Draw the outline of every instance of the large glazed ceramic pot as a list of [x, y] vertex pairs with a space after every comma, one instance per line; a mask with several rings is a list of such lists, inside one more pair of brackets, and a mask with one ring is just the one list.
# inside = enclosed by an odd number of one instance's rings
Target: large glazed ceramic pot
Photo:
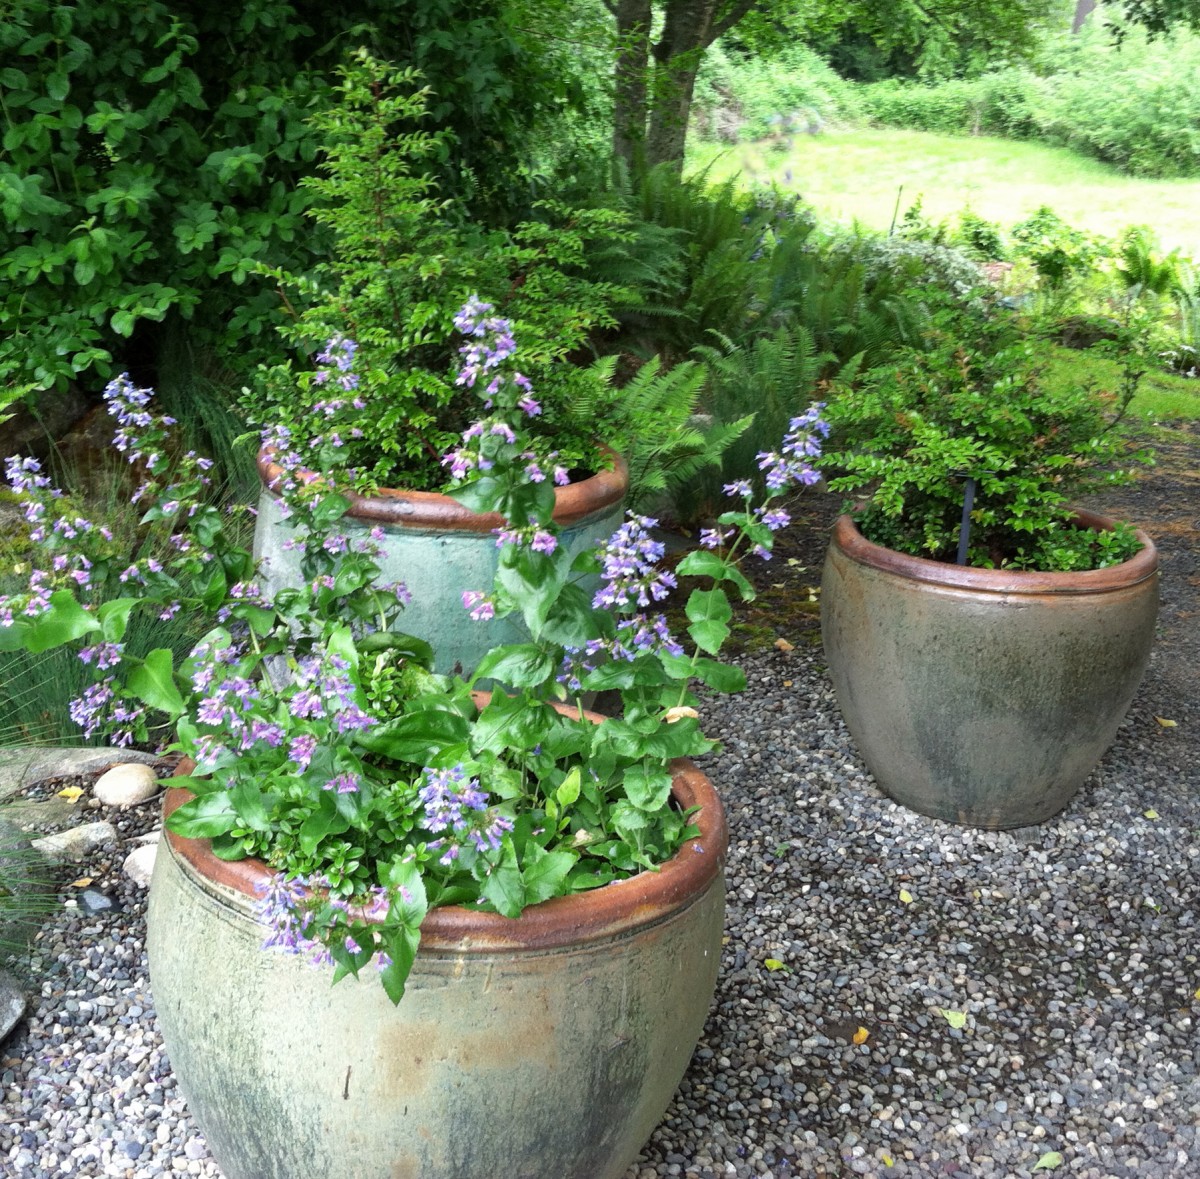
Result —
[[[331, 987], [331, 970], [261, 947], [264, 931], [251, 916], [256, 886], [269, 872], [260, 861], [221, 862], [206, 842], [167, 833], [158, 857], [149, 900], [148, 946], [154, 1003], [174, 1074], [225, 1179], [620, 1179], [662, 1116], [685, 1070], [711, 1004], [721, 947], [727, 833], [721, 804], [709, 780], [687, 761], [674, 762], [674, 796], [681, 807], [699, 806], [699, 835], [660, 870], [532, 907], [515, 920], [453, 906], [430, 911], [406, 994], [397, 1007], [388, 1001], [372, 967]], [[189, 796], [176, 789], [167, 795], [167, 813]]]
[[[461, 601], [464, 590], [491, 591], [499, 556], [493, 531], [504, 523], [499, 515], [474, 513], [443, 494], [382, 488], [372, 496], [350, 495], [351, 505], [341, 527], [352, 541], [365, 541], [373, 528], [383, 529], [381, 576], [384, 583], [403, 582], [413, 597], [396, 626], [433, 644], [439, 672], [469, 674], [492, 647], [526, 640], [519, 614], [486, 622], [472, 622]], [[554, 518], [561, 530], [560, 543], [575, 555], [605, 540], [621, 525], [624, 499], [628, 489], [628, 470], [623, 460], [613, 454], [614, 467], [556, 490]], [[254, 535], [254, 556], [263, 562], [262, 585], [269, 597], [284, 587], [300, 585], [300, 554], [285, 546], [293, 531], [281, 515], [269, 487], [282, 473], [265, 450], [257, 461], [263, 485]]]
[[[1154, 635], [1158, 598], [1158, 561], [1153, 542], [1140, 531], [1141, 551], [1121, 565], [1088, 572], [1048, 573], [982, 569], [941, 563], [897, 553], [865, 540], [848, 515], [836, 522], [824, 569], [821, 594], [823, 646], [839, 706], [860, 754], [881, 788], [901, 805], [937, 818], [984, 828], [1008, 828], [1041, 823], [1066, 805], [1110, 745], [1147, 667]], [[1098, 529], [1113, 527], [1105, 518], [1080, 511], [1077, 522]]]

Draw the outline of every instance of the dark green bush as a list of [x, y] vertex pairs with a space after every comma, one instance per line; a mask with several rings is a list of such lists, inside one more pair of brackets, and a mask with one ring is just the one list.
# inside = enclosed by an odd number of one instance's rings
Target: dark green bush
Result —
[[445, 151], [433, 169], [475, 215], [501, 219], [527, 196], [519, 165], [532, 154], [533, 124], [564, 95], [519, 37], [510, 13], [482, 0], [363, 0], [332, 6], [311, 0], [242, 0], [219, 5], [195, 0], [66, 4], [49, 0], [11, 0], [0, 23], [0, 96], [6, 116], [0, 172], [0, 387], [59, 388], [85, 372], [103, 380], [117, 369], [154, 359], [151, 325], [170, 317], [188, 321], [192, 334], [234, 363], [250, 363], [271, 348], [279, 303], [275, 292], [250, 277], [261, 262], [305, 272], [321, 254], [324, 240], [302, 219], [308, 198], [296, 182], [311, 171], [317, 143], [304, 118], [327, 103], [332, 72], [347, 50], [362, 42], [421, 70], [432, 91], [430, 126], [445, 133]]

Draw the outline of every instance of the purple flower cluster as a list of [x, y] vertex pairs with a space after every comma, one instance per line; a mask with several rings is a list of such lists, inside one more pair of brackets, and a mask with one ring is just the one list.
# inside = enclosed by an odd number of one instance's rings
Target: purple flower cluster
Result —
[[509, 817], [489, 810], [486, 792], [481, 790], [477, 779], [469, 778], [462, 765], [445, 769], [426, 768], [423, 772], [425, 783], [417, 792], [425, 813], [424, 825], [432, 834], [448, 830], [460, 837], [456, 843], [443, 838], [430, 843], [431, 849], [442, 849], [440, 863], [446, 867], [457, 859], [464, 835], [479, 852], [499, 850], [504, 832], [513, 830], [513, 822]]
[[665, 546], [651, 537], [650, 530], [657, 526], [657, 520], [630, 513], [625, 523], [613, 534], [600, 551], [603, 584], [593, 597], [593, 605], [597, 608], [624, 608], [633, 603], [645, 608], [652, 601], [662, 601], [677, 584], [674, 575], [657, 567], [665, 552]]
[[614, 637], [591, 640], [582, 648], [564, 647], [564, 659], [556, 680], [573, 693], [583, 690], [582, 680], [605, 661], [632, 662], [641, 656], [683, 656], [684, 649], [671, 633], [664, 616], [639, 613], [618, 621]]
[[[520, 435], [511, 422], [540, 415], [543, 409], [534, 396], [531, 381], [519, 371], [505, 372], [504, 367], [517, 351], [510, 320], [490, 314], [495, 308], [472, 294], [454, 318], [455, 326], [469, 338], [460, 351], [462, 361], [455, 379], [457, 385], [478, 390], [489, 416], [470, 425], [462, 434], [462, 444], [443, 457], [442, 464], [448, 466], [453, 480], [460, 481], [475, 471], [486, 471], [494, 466], [500, 447], [517, 447]], [[546, 479], [545, 469], [553, 463], [553, 454], [544, 458], [527, 448], [518, 456], [525, 464], [526, 477], [534, 483]], [[566, 482], [566, 471], [554, 465], [553, 476], [555, 483]]]
[[[821, 440], [829, 435], [830, 426], [820, 416], [824, 403], [813, 403], [805, 413], [791, 420], [779, 452], [762, 452], [757, 455], [759, 469], [765, 473], [764, 478], [767, 488], [774, 492], [782, 491], [790, 485], [813, 485], [819, 480], [820, 474], [809, 461], [821, 454]], [[745, 494], [741, 489], [746, 484], [740, 483], [726, 487], [727, 493], [734, 494], [730, 487], [738, 487], [738, 494]]]

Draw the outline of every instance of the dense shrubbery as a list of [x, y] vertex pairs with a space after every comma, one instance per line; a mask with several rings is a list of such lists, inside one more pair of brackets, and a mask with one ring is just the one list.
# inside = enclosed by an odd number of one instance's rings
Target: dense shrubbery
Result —
[[231, 365], [270, 345], [278, 298], [267, 286], [248, 280], [261, 262], [306, 271], [320, 255], [322, 242], [302, 220], [307, 197], [296, 181], [312, 169], [317, 140], [304, 118], [328, 102], [330, 77], [344, 53], [362, 41], [421, 70], [432, 92], [428, 125], [445, 133], [447, 150], [432, 169], [472, 214], [493, 219], [529, 195], [516, 189], [534, 123], [561, 98], [562, 86], [518, 39], [510, 13], [468, 0], [361, 0], [331, 9], [308, 0], [245, 0], [223, 5], [194, 2], [126, 4], [113, 0], [74, 6], [43, 0], [15, 0], [0, 23], [0, 96], [6, 117], [0, 173], [0, 387], [60, 388], [87, 371], [102, 379], [154, 352], [131, 336], [168, 317], [188, 321], [191, 340], [219, 350]]
[[867, 113], [857, 86], [840, 78], [823, 59], [811, 50], [797, 43], [775, 58], [750, 57], [719, 45], [710, 50], [699, 73], [693, 109], [694, 130], [699, 135], [725, 142], [760, 139], [768, 136], [782, 139], [791, 134], [812, 132], [827, 124], [858, 121]]
[[990, 134], [1038, 139], [1064, 145], [1110, 163], [1134, 175], [1164, 177], [1200, 174], [1200, 37], [1179, 31], [1168, 40], [1148, 43], [1142, 34], [1130, 33], [1119, 47], [1101, 31], [1059, 40], [1046, 48], [1038, 68], [1009, 68], [970, 79], [952, 80], [933, 86], [887, 81], [862, 87], [861, 100], [870, 117], [887, 125], [952, 134]]
[[1180, 30], [1150, 43], [1142, 31], [1129, 31], [1118, 45], [1105, 27], [1048, 40], [1035, 61], [1026, 65], [1005, 65], [974, 76], [954, 78], [931, 84], [893, 78], [865, 84], [846, 81], [812, 50], [794, 45], [775, 58], [748, 60], [732, 50], [714, 50], [702, 69], [697, 92], [697, 134], [724, 142], [785, 138], [831, 123], [870, 120], [886, 125], [946, 134], [986, 134], [1059, 143], [1110, 163], [1134, 175], [1164, 177], [1200, 174], [1200, 36]]

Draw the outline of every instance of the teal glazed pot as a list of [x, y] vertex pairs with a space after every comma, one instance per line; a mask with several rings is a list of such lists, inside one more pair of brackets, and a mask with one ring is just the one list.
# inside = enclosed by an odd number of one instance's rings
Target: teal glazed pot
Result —
[[[413, 597], [395, 626], [433, 644], [437, 672], [470, 674], [492, 647], [528, 640], [519, 615], [482, 622], [473, 621], [461, 602], [464, 590], [491, 591], [499, 557], [493, 531], [503, 525], [500, 515], [474, 513], [443, 494], [382, 488], [372, 496], [348, 495], [352, 502], [341, 528], [352, 541], [366, 541], [374, 527], [383, 530], [382, 583], [403, 582]], [[554, 518], [561, 529], [560, 543], [575, 555], [608, 539], [621, 523], [629, 476], [624, 460], [613, 454], [614, 467], [556, 490]], [[265, 450], [259, 455], [258, 468], [263, 483], [254, 536], [254, 556], [263, 563], [261, 581], [267, 596], [301, 582], [299, 553], [284, 547], [293, 530], [280, 514], [269, 485], [282, 473]]]
[[[1064, 808], [1111, 744], [1147, 667], [1154, 637], [1158, 600], [1158, 557], [1152, 541], [1139, 531], [1142, 550], [1120, 565], [1088, 572], [1050, 573], [979, 569], [932, 561], [897, 553], [865, 540], [848, 515], [837, 520], [823, 571], [821, 606], [824, 651], [839, 707], [861, 756], [882, 790], [902, 805], [931, 817], [982, 828], [1011, 828], [1041, 823]], [[1076, 520], [1090, 528], [1107, 529], [1114, 525], [1102, 517], [1079, 511]]]
[[[720, 800], [708, 779], [687, 761], [673, 763], [675, 799], [682, 808], [698, 807], [699, 835], [660, 870], [529, 908], [516, 920], [454, 906], [432, 910], [423, 925], [421, 947], [403, 1000], [393, 1007], [370, 968], [331, 987], [332, 970], [261, 946], [264, 932], [251, 915], [258, 885], [270, 871], [260, 861], [222, 862], [207, 842], [166, 833], [156, 863], [148, 909], [148, 950], [155, 1007], [175, 1077], [225, 1179], [620, 1179], [665, 1112], [700, 1036], [713, 995], [721, 948], [727, 832]], [[167, 814], [190, 796], [172, 789], [164, 803]]]

